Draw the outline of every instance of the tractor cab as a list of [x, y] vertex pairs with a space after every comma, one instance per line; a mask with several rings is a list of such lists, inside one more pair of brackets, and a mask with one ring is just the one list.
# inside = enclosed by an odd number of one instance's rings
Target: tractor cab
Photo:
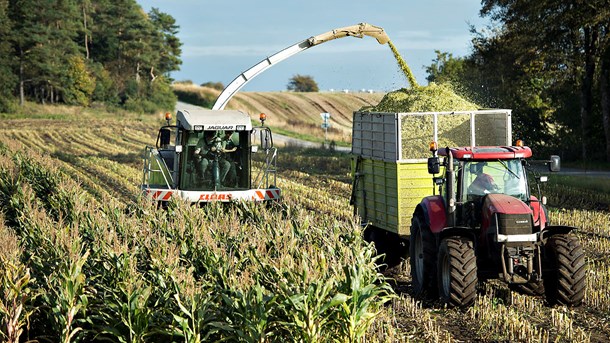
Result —
[[[456, 222], [474, 228], [482, 224], [480, 220], [485, 197], [490, 194], [503, 194], [517, 201], [529, 204], [531, 200], [524, 160], [532, 156], [530, 147], [516, 146], [494, 146], [492, 147], [470, 147], [452, 148], [448, 150], [453, 164], [453, 172], [448, 175], [446, 182], [452, 184], [442, 188], [444, 199], [454, 199], [455, 206]], [[447, 157], [447, 150], [440, 150], [439, 155]], [[455, 194], [446, 194], [447, 190]]]
[[[165, 201], [175, 195], [192, 202], [247, 200], [261, 201], [278, 199], [281, 191], [275, 187], [275, 163], [278, 151], [273, 145], [271, 130], [263, 125], [254, 127], [249, 116], [241, 111], [215, 110], [183, 110], [177, 112], [176, 125], [170, 125], [171, 117], [167, 117], [167, 125], [160, 128], [155, 147], [146, 147], [145, 154], [142, 190], [148, 197], [158, 201]], [[264, 124], [265, 117], [261, 117], [261, 124]]]

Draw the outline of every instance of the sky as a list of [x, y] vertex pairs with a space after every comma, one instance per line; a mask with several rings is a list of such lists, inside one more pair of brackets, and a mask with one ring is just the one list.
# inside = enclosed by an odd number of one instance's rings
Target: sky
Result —
[[[470, 25], [482, 30], [488, 21], [479, 17], [480, 1], [472, 0], [338, 0], [267, 0], [263, 1], [229, 0], [136, 0], [147, 13], [153, 7], [174, 17], [179, 28], [178, 38], [183, 42], [180, 69], [170, 75], [177, 81], [190, 80], [195, 83], [220, 82], [226, 86], [241, 73], [270, 55], [313, 36], [339, 28], [364, 22], [384, 28], [390, 39], [411, 68], [419, 84], [427, 84], [425, 66], [429, 66], [436, 56], [435, 50], [452, 53], [456, 57], [468, 55], [471, 47]], [[409, 86], [408, 82], [400, 70], [388, 45], [380, 45], [374, 38], [366, 36], [362, 38], [347, 37], [327, 42], [304, 51], [275, 65], [246, 84], [242, 91], [284, 91], [290, 79], [297, 74], [311, 76], [317, 83], [321, 91], [366, 90], [385, 92]]]

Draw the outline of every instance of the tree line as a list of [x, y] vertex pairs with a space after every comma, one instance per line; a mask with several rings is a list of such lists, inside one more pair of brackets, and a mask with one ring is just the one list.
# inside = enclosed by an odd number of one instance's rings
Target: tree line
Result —
[[178, 70], [180, 65], [181, 43], [177, 37], [178, 28], [173, 17], [154, 8], [147, 14], [135, 0], [46, 0], [0, 0], [0, 112], [11, 112], [26, 101], [35, 101], [41, 103], [62, 103], [71, 105], [88, 106], [95, 102], [111, 106], [119, 106], [136, 111], [152, 112], [159, 108], [173, 108], [176, 100], [171, 88], [170, 72]]
[[514, 115], [514, 136], [527, 140], [528, 144], [544, 152], [560, 153], [563, 157], [571, 159], [610, 161], [610, 0], [572, 1], [544, 0], [535, 1], [517, 0], [482, 0], [481, 16], [490, 19], [492, 24], [484, 30], [471, 29], [474, 35], [471, 54], [462, 58], [455, 58], [450, 54], [437, 51], [437, 57], [427, 69], [429, 81], [440, 82], [448, 81], [458, 85], [462, 91], [482, 106], [512, 108]]

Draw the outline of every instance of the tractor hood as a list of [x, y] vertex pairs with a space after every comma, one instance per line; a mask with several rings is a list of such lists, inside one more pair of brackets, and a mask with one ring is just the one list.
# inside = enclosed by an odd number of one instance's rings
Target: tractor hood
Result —
[[489, 212], [491, 214], [495, 213], [504, 214], [531, 214], [532, 212], [531, 208], [526, 204], [522, 201], [514, 197], [508, 195], [502, 194], [490, 194], [485, 197], [483, 208], [485, 212]]
[[198, 109], [194, 110], [179, 110], [177, 113], [177, 126], [186, 130], [226, 130], [241, 131], [245, 130], [250, 131], [252, 130], [252, 125], [250, 117], [246, 114], [240, 111], [232, 110], [217, 110]]
[[482, 233], [490, 233], [500, 235], [529, 235], [533, 233], [532, 230], [533, 225], [532, 210], [522, 201], [512, 196], [501, 194], [490, 194], [485, 197], [483, 204]]

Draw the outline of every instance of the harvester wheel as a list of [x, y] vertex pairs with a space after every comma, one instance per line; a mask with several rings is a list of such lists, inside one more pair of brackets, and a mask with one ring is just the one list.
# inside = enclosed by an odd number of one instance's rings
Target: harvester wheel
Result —
[[438, 287], [441, 300], [449, 306], [454, 307], [466, 307], [471, 305], [476, 298], [478, 278], [477, 273], [477, 264], [473, 241], [467, 238], [455, 236], [444, 238], [440, 245], [438, 257]]
[[436, 294], [436, 246], [434, 237], [428, 227], [424, 225], [423, 219], [415, 215], [412, 219], [409, 248], [411, 269], [412, 283], [415, 296], [421, 297], [426, 294], [433, 298]]
[[584, 251], [577, 237], [570, 234], [558, 234], [549, 238], [545, 245], [545, 258], [547, 273], [543, 274], [547, 300], [552, 304], [559, 304], [572, 306], [576, 306], [580, 305], [584, 297], [586, 282], [586, 264]]

